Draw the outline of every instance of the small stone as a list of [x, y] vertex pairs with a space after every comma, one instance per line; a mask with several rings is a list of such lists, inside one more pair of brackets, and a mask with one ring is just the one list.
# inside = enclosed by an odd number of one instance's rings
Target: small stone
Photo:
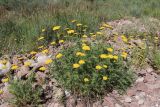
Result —
[[115, 106], [116, 107], [123, 107], [121, 105], [116, 103]]
[[51, 103], [46, 107], [64, 107], [64, 105], [60, 103], [57, 103], [53, 102]]
[[105, 101], [101, 104], [104, 106], [114, 107], [114, 99], [110, 97], [105, 97], [104, 100]]
[[76, 98], [72, 96], [71, 96], [67, 99], [66, 103], [66, 107], [76, 107]]
[[153, 82], [157, 79], [153, 76], [155, 75], [147, 74], [146, 75], [144, 79], [144, 82]]
[[136, 85], [136, 89], [139, 91], [147, 92], [148, 91], [148, 87], [145, 85], [147, 84], [145, 84], [141, 82], [142, 83], [139, 83]]
[[136, 81], [136, 83], [143, 82], [144, 78], [145, 77], [139, 77]]
[[93, 107], [103, 107], [100, 101], [93, 103]]
[[125, 96], [125, 102], [130, 103], [131, 103], [132, 99], [131, 98], [127, 96], [126, 98]]
[[127, 95], [130, 96], [134, 96], [136, 93], [136, 89], [131, 88], [133, 89], [128, 89], [127, 91]]
[[144, 103], [144, 99], [140, 99], [139, 101], [138, 99], [138, 104], [140, 105]]
[[86, 103], [82, 101], [77, 101], [77, 103], [76, 107], [87, 107]]

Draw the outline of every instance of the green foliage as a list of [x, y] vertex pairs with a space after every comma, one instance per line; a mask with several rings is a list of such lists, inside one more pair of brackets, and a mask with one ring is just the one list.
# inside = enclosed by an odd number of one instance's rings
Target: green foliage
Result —
[[[34, 42], [35, 36], [40, 36], [40, 30], [38, 30], [48, 26], [59, 25], [66, 25], [70, 22], [69, 21], [74, 19], [78, 20], [82, 23], [86, 24], [93, 27], [90, 28], [91, 32], [94, 31], [99, 24], [104, 21], [108, 21], [118, 19], [129, 17], [154, 17], [158, 19], [159, 19], [160, 7], [160, 1], [158, 0], [129, 0], [131, 1], [125, 0], [1, 0], [0, 5], [2, 5], [8, 9], [8, 11], [3, 15], [8, 18], [2, 19], [0, 20], [0, 24], [1, 28], [0, 33], [0, 37], [3, 38], [0, 43], [0, 50], [4, 50], [5, 53], [9, 53], [14, 51], [19, 52], [25, 52], [30, 50], [36, 47], [35, 43]], [[16, 39], [17, 41], [14, 40]]]
[[38, 87], [33, 88], [33, 76], [29, 77], [27, 80], [23, 80], [17, 79], [19, 80], [14, 80], [10, 83], [9, 90], [12, 95], [13, 95], [13, 99], [9, 99], [9, 103], [10, 102], [15, 105], [19, 107], [25, 106], [28, 105], [37, 106], [39, 102], [40, 103], [41, 102], [41, 98], [40, 97], [42, 94], [42, 88], [38, 86]]
[[158, 50], [154, 50], [152, 53], [152, 58], [151, 56], [152, 64], [154, 67], [155, 68], [160, 69], [160, 51]]
[[[128, 88], [132, 83], [134, 78], [132, 73], [130, 72], [128, 67], [124, 64], [123, 59], [121, 56], [117, 55], [113, 52], [114, 53], [107, 51], [106, 47], [111, 47], [97, 43], [93, 43], [86, 45], [79, 43], [77, 43], [77, 44], [67, 48], [67, 49], [62, 50], [60, 53], [64, 55], [60, 58], [55, 59], [51, 73], [52, 73], [54, 78], [56, 78], [65, 89], [70, 90], [74, 94], [87, 97], [95, 97], [103, 95], [105, 92], [109, 92], [113, 90], [114, 89], [119, 90], [117, 91], [122, 92]], [[89, 46], [90, 50], [86, 51], [81, 48], [88, 48], [84, 46]], [[99, 56], [103, 57], [103, 54], [105, 54], [107, 58], [99, 58], [101, 57]], [[78, 54], [77, 52], [83, 52]], [[82, 62], [79, 61], [81, 60]]]

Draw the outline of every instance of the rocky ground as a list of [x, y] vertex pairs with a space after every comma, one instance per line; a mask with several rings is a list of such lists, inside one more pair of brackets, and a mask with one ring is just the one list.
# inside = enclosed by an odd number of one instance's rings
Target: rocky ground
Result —
[[[43, 85], [43, 89], [45, 90], [45, 100], [46, 100], [45, 104], [42, 105], [45, 107], [160, 107], [160, 75], [157, 74], [154, 69], [150, 66], [149, 65], [142, 69], [135, 69], [134, 67], [134, 71], [137, 77], [135, 82], [132, 87], [130, 87], [123, 95], [117, 94], [119, 93], [113, 90], [113, 92], [108, 94], [104, 97], [102, 101], [96, 101], [92, 103], [86, 101], [82, 99], [80, 99], [73, 97], [70, 93], [65, 90], [62, 90], [60, 86], [57, 84], [56, 80], [52, 79], [48, 79], [48, 73], [48, 69], [44, 72], [38, 71], [38, 68], [42, 66], [48, 67], [45, 63], [46, 60], [54, 57], [53, 52], [54, 54], [58, 51], [52, 47], [49, 47], [47, 53], [43, 54], [43, 52], [41, 53], [37, 53], [34, 57], [31, 55], [25, 54], [27, 55], [16, 55], [11, 58], [8, 56], [4, 56], [5, 59], [7, 59], [6, 66], [8, 67], [4, 70], [1, 70], [0, 73], [1, 77], [0, 78], [3, 78], [2, 74], [5, 73], [10, 70], [11, 64], [15, 64], [19, 66], [20, 66], [20, 68], [14, 76], [14, 78], [21, 78], [29, 75], [29, 72], [27, 72], [31, 69], [23, 65], [24, 61], [28, 61], [32, 63], [31, 68], [32, 66], [32, 70], [37, 72], [36, 75], [37, 83], [35, 84], [42, 84], [43, 80], [47, 79], [49, 80], [48, 83]], [[12, 95], [9, 93], [7, 88], [8, 84], [6, 83], [0, 83], [0, 89], [3, 89], [4, 93], [0, 96], [0, 107], [13, 107], [4, 101], [6, 99], [12, 98]], [[134, 22], [125, 20], [122, 20], [109, 23], [113, 26], [117, 26], [113, 32], [117, 32], [120, 33], [122, 26], [127, 25], [134, 26]], [[128, 53], [130, 50], [132, 48], [124, 44], [118, 38], [118, 42], [116, 41], [110, 41], [108, 42], [114, 46], [115, 47], [113, 48], [118, 50], [122, 48], [128, 49]], [[135, 44], [140, 46], [142, 44], [142, 40], [136, 39], [138, 40], [130, 41], [130, 43], [134, 45]], [[143, 24], [139, 24], [142, 26], [137, 26], [141, 28], [140, 31], [146, 31], [146, 29]], [[66, 98], [63, 102], [59, 99]], [[65, 46], [63, 46], [58, 49], [61, 50], [59, 49]], [[25, 105], [27, 106], [25, 107], [31, 107], [29, 106]], [[71, 44], [67, 44], [67, 46], [69, 45]], [[135, 22], [138, 23], [138, 21]], [[140, 28], [135, 28], [138, 29]], [[124, 32], [126, 31], [125, 29]]]

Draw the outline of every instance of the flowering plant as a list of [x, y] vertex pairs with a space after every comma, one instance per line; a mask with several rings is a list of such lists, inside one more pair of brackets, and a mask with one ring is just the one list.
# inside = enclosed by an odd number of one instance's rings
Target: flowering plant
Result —
[[90, 44], [84, 43], [79, 43], [75, 45], [67, 48], [67, 49], [60, 51], [62, 52], [57, 55], [61, 54], [60, 58], [56, 56], [51, 73], [52, 73], [54, 78], [55, 78], [59, 81], [61, 85], [63, 85], [65, 89], [70, 90], [75, 94], [77, 95], [84, 96], [95, 96], [104, 94], [106, 92], [112, 91], [113, 89], [117, 89], [118, 91], [122, 91], [126, 90], [128, 86], [130, 86], [133, 80], [133, 76], [127, 67], [124, 63], [126, 61], [122, 60], [125, 59], [122, 55], [116, 54], [115, 55], [114, 49], [110, 46], [105, 45], [97, 43], [88, 43]]

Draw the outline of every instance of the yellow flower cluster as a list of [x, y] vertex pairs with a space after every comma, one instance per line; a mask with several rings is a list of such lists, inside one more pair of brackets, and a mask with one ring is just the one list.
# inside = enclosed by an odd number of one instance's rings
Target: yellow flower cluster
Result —
[[57, 60], [58, 59], [62, 57], [64, 55], [60, 53], [56, 55]]
[[79, 52], [78, 53], [77, 51], [76, 56], [85, 56], [85, 53]]

